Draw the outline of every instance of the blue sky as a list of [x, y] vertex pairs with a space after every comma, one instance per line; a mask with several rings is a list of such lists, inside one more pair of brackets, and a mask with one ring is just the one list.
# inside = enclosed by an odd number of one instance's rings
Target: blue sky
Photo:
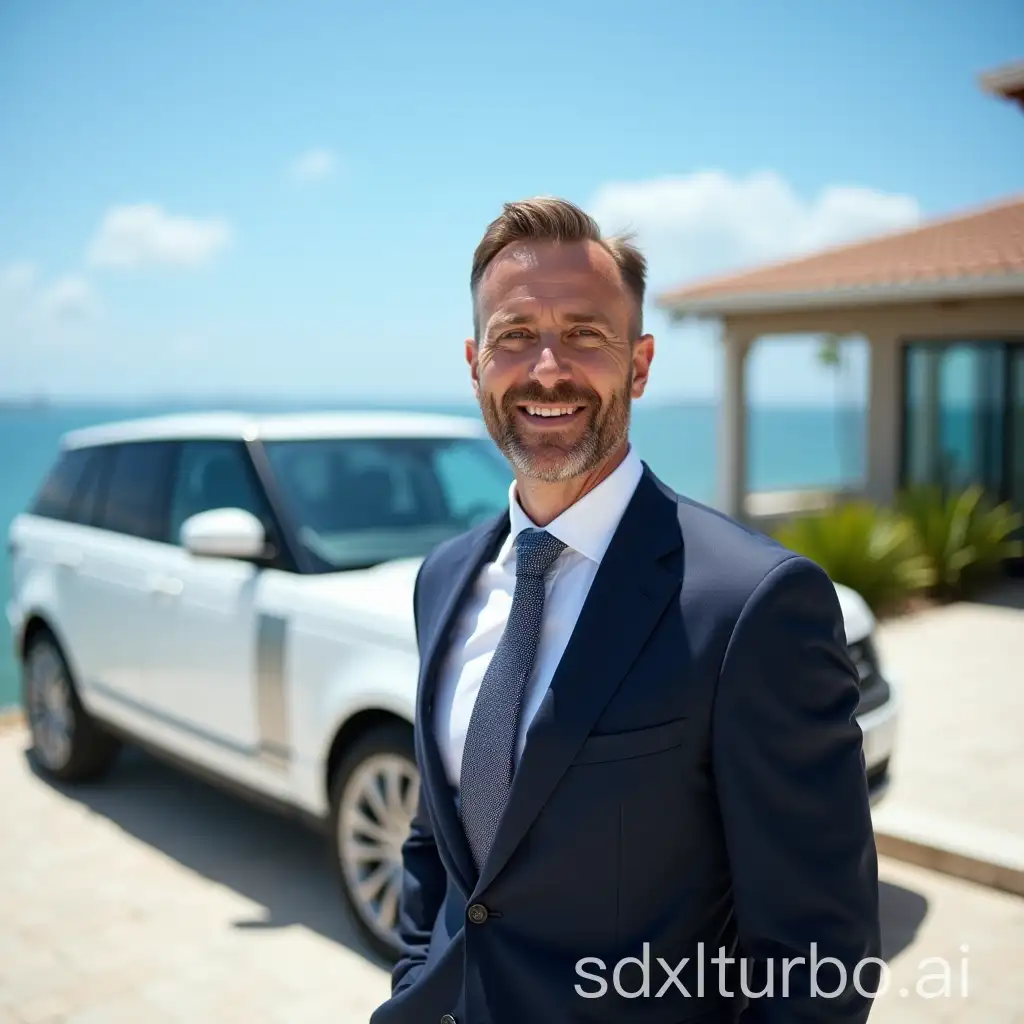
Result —
[[[632, 225], [650, 253], [653, 291], [694, 276], [801, 251], [997, 199], [1024, 186], [1024, 121], [1019, 111], [982, 93], [978, 73], [1024, 56], [1024, 9], [1017, 0], [791, 3], [568, 0], [493, 5], [445, 0], [388, 3], [98, 2], [9, 1], [0, 13], [0, 393], [140, 397], [159, 393], [453, 401], [470, 397], [462, 343], [470, 328], [468, 263], [480, 234], [505, 200], [541, 193], [563, 195], [587, 206], [611, 229]], [[675, 328], [651, 313], [658, 348], [649, 396], [651, 401], [714, 397], [717, 357], [710, 330]], [[815, 366], [810, 348], [775, 344], [755, 353], [752, 388], [759, 401], [815, 401], [831, 394], [829, 377]]]

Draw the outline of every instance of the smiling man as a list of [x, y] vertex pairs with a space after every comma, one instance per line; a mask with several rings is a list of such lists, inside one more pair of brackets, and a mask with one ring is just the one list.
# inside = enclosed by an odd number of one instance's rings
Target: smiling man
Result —
[[436, 548], [419, 571], [414, 604], [421, 661], [415, 745], [421, 778], [420, 809], [405, 846], [400, 931], [406, 949], [393, 971], [392, 997], [374, 1014], [373, 1024], [504, 1024], [623, 1021], [768, 1024], [865, 1021], [880, 974], [877, 867], [856, 709], [859, 690], [835, 589], [818, 566], [663, 485], [629, 442], [630, 406], [646, 389], [655, 343], [643, 330], [645, 259], [627, 239], [604, 239], [593, 220], [568, 201], [537, 199], [506, 205], [476, 249], [471, 275], [474, 333], [465, 353], [487, 429], [515, 472], [506, 514]]

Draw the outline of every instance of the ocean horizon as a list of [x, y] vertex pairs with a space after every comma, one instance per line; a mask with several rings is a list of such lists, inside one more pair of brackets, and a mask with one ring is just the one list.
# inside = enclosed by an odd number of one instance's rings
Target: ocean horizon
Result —
[[[473, 401], [427, 402], [298, 397], [220, 397], [196, 396], [156, 400], [78, 399], [0, 398], [0, 527], [5, 541], [10, 522], [30, 503], [54, 458], [62, 435], [77, 428], [118, 420], [198, 410], [273, 412], [281, 411], [380, 410], [439, 412], [481, 418]], [[751, 490], [760, 491], [855, 485], [863, 478], [865, 412], [861, 406], [763, 404], [753, 404], [749, 412], [749, 473]], [[634, 405], [631, 438], [638, 453], [665, 483], [694, 500], [714, 505], [716, 498], [717, 424], [718, 404], [713, 401], [643, 401]], [[6, 620], [0, 638], [0, 708], [18, 703], [19, 677]], [[10, 574], [5, 543], [0, 548], [0, 605], [6, 606], [10, 593]]]

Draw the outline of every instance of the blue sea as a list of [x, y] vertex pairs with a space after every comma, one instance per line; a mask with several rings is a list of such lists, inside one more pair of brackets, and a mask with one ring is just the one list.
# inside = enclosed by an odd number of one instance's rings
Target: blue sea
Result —
[[[750, 483], [753, 490], [792, 489], [832, 486], [861, 479], [863, 471], [863, 410], [846, 408], [840, 417], [833, 408], [756, 407], [751, 411], [749, 430]], [[197, 406], [185, 402], [141, 405], [98, 405], [0, 406], [0, 526], [4, 543], [0, 544], [0, 608], [9, 600], [10, 577], [5, 542], [9, 522], [30, 502], [55, 455], [61, 435], [71, 429], [120, 419], [193, 409]], [[715, 502], [716, 466], [716, 407], [711, 404], [673, 404], [651, 405], [641, 401], [634, 408], [632, 436], [639, 454], [664, 481], [681, 493], [711, 504]], [[0, 708], [18, 701], [18, 675], [5, 618], [0, 619]], [[205, 402], [202, 409], [303, 410], [337, 408], [382, 408], [381, 404], [345, 404]], [[475, 406], [446, 406], [397, 403], [383, 407], [461, 413], [478, 417]]]

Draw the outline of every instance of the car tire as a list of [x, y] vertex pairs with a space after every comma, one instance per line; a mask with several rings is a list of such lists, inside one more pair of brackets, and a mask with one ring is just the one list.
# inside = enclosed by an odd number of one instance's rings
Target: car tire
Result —
[[121, 743], [101, 727], [83, 707], [67, 660], [57, 640], [48, 629], [40, 629], [28, 640], [22, 661], [22, 705], [33, 741], [32, 755], [40, 770], [49, 777], [64, 782], [86, 782], [98, 779], [110, 769], [121, 748]]
[[418, 798], [419, 782], [411, 727], [399, 721], [378, 726], [360, 736], [342, 756], [333, 774], [330, 790], [330, 845], [333, 867], [340, 881], [344, 902], [363, 940], [380, 958], [393, 963], [402, 951], [395, 933], [402, 878], [401, 848], [408, 833]]

